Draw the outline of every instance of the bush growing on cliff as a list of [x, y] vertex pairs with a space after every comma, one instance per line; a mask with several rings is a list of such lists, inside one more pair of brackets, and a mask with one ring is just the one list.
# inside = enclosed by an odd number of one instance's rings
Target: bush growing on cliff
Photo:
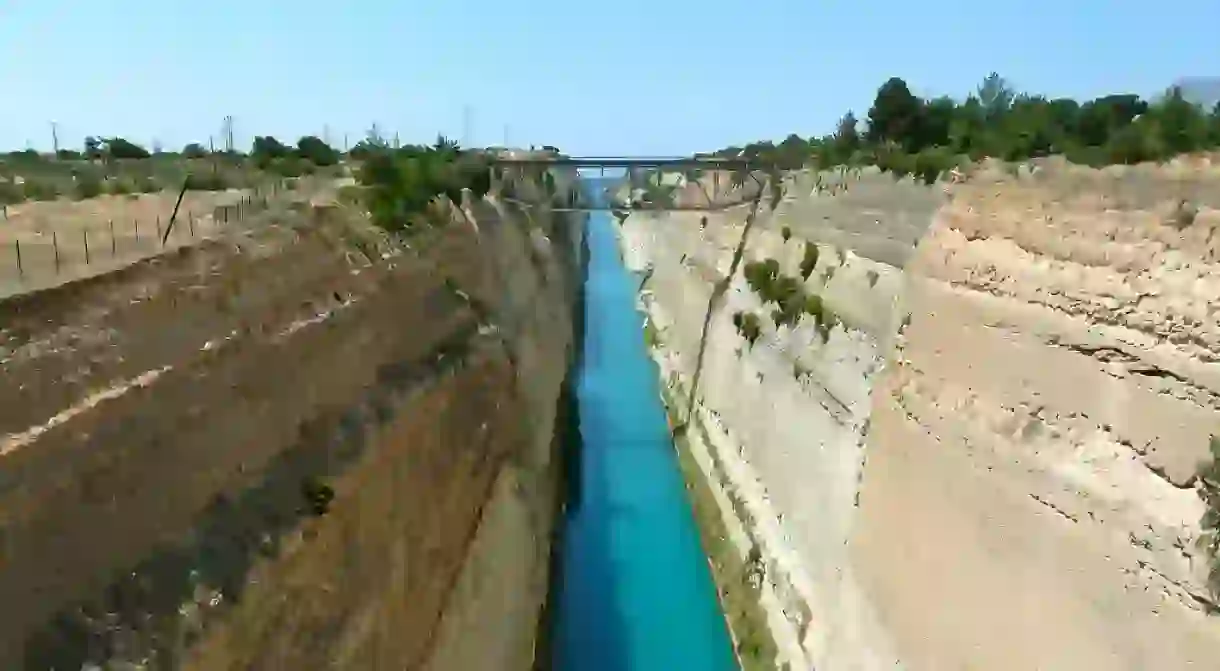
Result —
[[799, 267], [801, 278], [807, 281], [815, 269], [818, 259], [818, 248], [816, 244], [806, 241], [804, 246], [803, 255]]
[[755, 313], [737, 311], [733, 316], [733, 323], [739, 333], [752, 347], [761, 334], [761, 321]]
[[486, 156], [478, 153], [462, 151], [442, 137], [431, 147], [408, 146], [398, 150], [382, 149], [369, 151], [357, 178], [364, 188], [365, 202], [375, 225], [389, 231], [399, 232], [409, 230], [419, 223], [443, 221], [439, 216], [428, 216], [431, 207], [441, 196], [445, 196], [451, 204], [461, 206], [464, 190], [469, 190], [474, 198], [482, 198], [489, 191], [491, 183], [490, 164]]

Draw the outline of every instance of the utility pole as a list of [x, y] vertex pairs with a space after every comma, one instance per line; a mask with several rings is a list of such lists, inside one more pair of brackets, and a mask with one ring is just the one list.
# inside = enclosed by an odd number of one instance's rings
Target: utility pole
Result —
[[232, 153], [234, 150], [234, 121], [232, 116], [225, 116], [222, 123], [222, 135], [224, 140], [226, 153]]
[[58, 134], [58, 123], [55, 121], [51, 121], [50, 124], [52, 136], [53, 152], [56, 157], [58, 156], [60, 149]]
[[210, 135], [208, 140], [209, 146], [209, 153], [215, 153], [214, 137]]

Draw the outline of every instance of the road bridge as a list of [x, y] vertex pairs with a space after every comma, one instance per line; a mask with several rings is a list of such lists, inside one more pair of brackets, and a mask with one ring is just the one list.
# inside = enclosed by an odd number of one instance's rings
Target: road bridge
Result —
[[[676, 205], [660, 202], [620, 202], [574, 203], [570, 206], [551, 208], [556, 212], [650, 211], [684, 212], [718, 212], [736, 208], [748, 204], [752, 199], [752, 195], [723, 202], [716, 202], [720, 191], [719, 171], [745, 173], [761, 188], [762, 183], [754, 172], [776, 167], [776, 163], [755, 157], [724, 158], [720, 157], [678, 156], [533, 156], [497, 157], [491, 163], [504, 167], [566, 167], [578, 169], [599, 169], [603, 178], [607, 169], [645, 169], [679, 171], [685, 173], [693, 171], [714, 171], [712, 193], [704, 193], [707, 203], [703, 205]], [[520, 205], [530, 205], [517, 199], [510, 201]]]

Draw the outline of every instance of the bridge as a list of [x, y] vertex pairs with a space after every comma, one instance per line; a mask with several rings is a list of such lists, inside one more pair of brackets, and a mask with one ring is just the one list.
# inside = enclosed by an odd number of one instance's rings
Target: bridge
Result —
[[[684, 173], [699, 170], [745, 172], [759, 187], [763, 186], [753, 171], [775, 167], [777, 163], [756, 158], [744, 157], [733, 158], [684, 156], [546, 156], [531, 155], [522, 157], [496, 157], [492, 162], [496, 166], [567, 167], [578, 169], [599, 169], [603, 178], [607, 169], [646, 169], [680, 171]], [[555, 212], [655, 211], [680, 212], [719, 212], [740, 207], [749, 203], [753, 197], [746, 197], [722, 203], [715, 202], [720, 190], [719, 173], [714, 171], [712, 193], [704, 192], [706, 205], [677, 205], [657, 202], [583, 203], [551, 208]], [[507, 199], [519, 205], [532, 205], [516, 199]]]
[[560, 166], [582, 168], [659, 168], [686, 169], [717, 169], [721, 170], [744, 169], [759, 169], [773, 166], [774, 162], [753, 158], [687, 157], [663, 156], [586, 156], [582, 157], [564, 156], [550, 157], [538, 156], [526, 157], [499, 157], [492, 160], [496, 165], [549, 166]]

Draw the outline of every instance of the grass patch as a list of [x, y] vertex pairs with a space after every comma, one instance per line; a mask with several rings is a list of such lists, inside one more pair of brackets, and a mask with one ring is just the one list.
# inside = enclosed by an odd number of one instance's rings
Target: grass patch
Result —
[[802, 260], [799, 267], [802, 279], [807, 280], [812, 274], [817, 264], [819, 252], [816, 244], [806, 241], [804, 247]]
[[[732, 543], [711, 486], [690, 451], [689, 430], [673, 438], [691, 509], [702, 540], [703, 549], [709, 558], [720, 601], [743, 671], [774, 670], [778, 649], [767, 624], [767, 616], [760, 603], [760, 588], [749, 579], [754, 570]], [[664, 391], [663, 396], [667, 411], [675, 423], [679, 421], [669, 391]]]
[[658, 330], [650, 318], [645, 320], [644, 331], [644, 338], [646, 346], [649, 350], [659, 347], [661, 343], [659, 332]]

